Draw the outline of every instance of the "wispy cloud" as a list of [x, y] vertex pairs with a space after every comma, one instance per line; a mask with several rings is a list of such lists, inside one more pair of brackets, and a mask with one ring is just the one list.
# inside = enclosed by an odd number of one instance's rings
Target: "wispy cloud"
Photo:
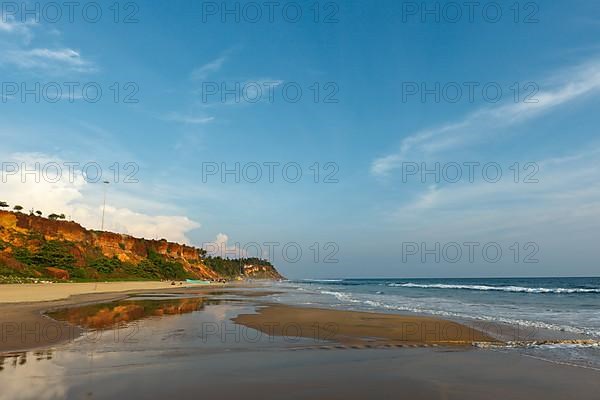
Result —
[[[249, 105], [269, 103], [282, 94], [274, 91], [286, 81], [273, 78], [259, 78], [257, 79], [249, 79], [241, 81], [233, 81], [221, 82], [222, 86], [212, 95], [203, 94], [201, 89], [195, 90], [194, 93], [200, 96], [207, 96], [205, 101], [203, 97], [203, 107], [229, 106], [234, 105]], [[223, 89], [226, 88], [227, 92]]]
[[549, 158], [538, 162], [540, 174], [538, 183], [516, 183], [510, 178], [493, 183], [483, 181], [472, 183], [467, 182], [443, 185], [431, 185], [424, 188], [406, 202], [389, 213], [390, 218], [406, 230], [425, 235], [434, 233], [451, 237], [461, 233], [456, 230], [458, 220], [460, 221], [461, 232], [473, 235], [503, 232], [510, 236], [518, 235], [534, 230], [541, 232], [551, 232], [543, 228], [552, 225], [576, 227], [578, 231], [583, 229], [597, 226], [600, 221], [600, 184], [597, 178], [600, 174], [600, 166], [597, 162], [600, 151], [600, 147], [591, 143], [587, 149], [561, 157]]
[[0, 17], [0, 33], [13, 35], [19, 38], [26, 44], [30, 43], [34, 35], [33, 28], [37, 26], [36, 22], [30, 21], [22, 22], [16, 21], [14, 17], [10, 15]]
[[176, 113], [170, 113], [164, 117], [165, 120], [170, 121], [187, 124], [196, 125], [206, 124], [215, 120], [215, 118], [211, 116], [199, 116], [186, 114]]
[[221, 56], [208, 63], [194, 69], [191, 74], [191, 78], [194, 80], [202, 80], [207, 78], [211, 74], [220, 70], [227, 59], [227, 56]]
[[63, 71], [88, 72], [93, 72], [97, 69], [93, 63], [83, 58], [79, 52], [69, 48], [56, 49], [40, 48], [23, 50], [10, 50], [5, 52], [1, 59], [6, 63], [9, 63], [25, 69], [33, 69], [56, 72]]
[[463, 119], [420, 131], [409, 135], [402, 140], [397, 151], [375, 159], [371, 165], [371, 173], [375, 175], [385, 175], [397, 168], [409, 157], [416, 159], [429, 155], [477, 143], [476, 138], [484, 138], [485, 134], [492, 135], [497, 134], [502, 128], [506, 128], [539, 116], [544, 113], [566, 103], [577, 100], [583, 96], [600, 90], [600, 62], [594, 61], [562, 72], [547, 82], [553, 89], [539, 92], [535, 96], [535, 101], [509, 104], [504, 104], [494, 107], [480, 109], [467, 115]]
[[45, 35], [37, 35], [43, 38], [53, 35], [61, 34], [56, 28], [28, 20], [24, 21], [17, 21], [14, 16], [7, 15], [0, 17], [0, 35], [10, 39], [0, 42], [0, 64], [15, 66], [23, 70], [45, 73], [51, 73], [56, 74], [78, 72], [94, 72], [98, 69], [95, 64], [82, 56], [80, 52], [67, 46], [49, 47], [45, 45], [31, 46], [35, 30], [42, 30]]

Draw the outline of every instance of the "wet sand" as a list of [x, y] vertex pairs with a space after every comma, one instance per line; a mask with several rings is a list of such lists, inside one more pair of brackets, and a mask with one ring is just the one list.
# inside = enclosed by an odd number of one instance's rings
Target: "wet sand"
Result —
[[479, 350], [461, 351], [418, 349], [365, 350], [332, 350], [237, 352], [204, 355], [200, 358], [186, 355], [169, 355], [141, 364], [125, 366], [114, 372], [103, 368], [96, 369], [92, 379], [92, 369], [87, 365], [78, 370], [76, 375], [63, 377], [70, 389], [60, 393], [65, 398], [79, 399], [92, 396], [96, 399], [110, 399], [128, 397], [139, 399], [196, 399], [201, 398], [236, 399], [341, 399], [481, 400], [488, 399], [532, 400], [597, 399], [600, 388], [599, 374], [593, 371], [551, 364], [517, 355]]
[[68, 299], [43, 302], [4, 304], [0, 304], [0, 353], [11, 351], [50, 347], [74, 339], [82, 333], [82, 329], [63, 322], [54, 320], [42, 314], [47, 310], [55, 308], [67, 307], [97, 301], [108, 301], [117, 299], [127, 296], [124, 294], [107, 293], [109, 294], [90, 294], [73, 296]]
[[[411, 345], [469, 346], [476, 342], [496, 343], [496, 340], [477, 330], [454, 322], [435, 318], [286, 306], [282, 305], [258, 306], [256, 314], [242, 314], [232, 319], [234, 323], [260, 331], [270, 336], [276, 336], [313, 339], [313, 343], [335, 342], [342, 345], [360, 347], [379, 347]], [[244, 296], [246, 304], [255, 304], [256, 299], [277, 292], [261, 290], [247, 290], [243, 288], [185, 287], [152, 288], [127, 290], [127, 285], [108, 285], [101, 289], [117, 288], [124, 289], [120, 292], [92, 293], [72, 295], [65, 299], [47, 301], [0, 304], [0, 352], [16, 351], [49, 347], [77, 339], [84, 331], [84, 327], [50, 318], [46, 313], [54, 310], [120, 300], [135, 294], [154, 293], [172, 293], [207, 296], [224, 295]], [[66, 287], [61, 293], [74, 291]], [[52, 296], [53, 292], [46, 292], [43, 296]], [[79, 286], [75, 290], [84, 290]]]
[[[525, 356], [514, 350], [480, 349], [469, 346], [474, 341], [495, 341], [483, 333], [457, 323], [435, 318], [309, 308], [266, 303], [271, 291], [261, 288], [184, 288], [75, 295], [67, 299], [33, 303], [0, 304], [0, 326], [7, 326], [5, 322], [26, 323], [25, 336], [12, 334], [12, 342], [0, 341], [0, 399], [74, 399], [85, 398], [108, 399], [126, 397], [145, 399], [216, 397], [223, 399], [319, 398], [338, 399], [392, 398], [471, 400], [489, 398], [558, 400], [572, 398], [595, 399], [600, 389], [600, 373], [594, 370], [555, 364]], [[110, 331], [96, 340], [65, 341], [84, 330], [72, 324], [96, 328], [115, 319], [133, 320], [138, 329], [135, 342], [116, 340]], [[32, 333], [31, 324], [40, 324], [40, 329], [61, 325], [66, 335], [51, 342]], [[145, 298], [162, 304], [141, 315], [135, 306]], [[65, 322], [54, 321], [41, 312], [66, 309]], [[100, 304], [126, 298], [132, 294], [140, 295], [126, 301], [110, 304], [108, 312]], [[248, 329], [265, 333], [257, 343]], [[39, 347], [44, 350], [16, 352], [10, 350]], [[217, 328], [208, 335], [202, 326]], [[88, 305], [89, 312], [78, 305]]]
[[[80, 327], [52, 319], [43, 313], [52, 310], [123, 299], [134, 294], [169, 292], [179, 293], [185, 290], [195, 294], [208, 293], [216, 288], [207, 285], [187, 287], [170, 286], [163, 282], [123, 282], [98, 284], [98, 290], [94, 291], [94, 284], [68, 284], [40, 285], [4, 285], [0, 290], [5, 290], [4, 286], [11, 286], [8, 294], [0, 294], [3, 299], [10, 299], [10, 302], [0, 302], [0, 353], [49, 347], [73, 340], [80, 336], [83, 331]], [[32, 301], [36, 298], [53, 299], [44, 301]], [[40, 291], [28, 297], [27, 293], [33, 291]], [[83, 291], [88, 291], [82, 294], [75, 294]]]
[[264, 307], [260, 307], [257, 314], [243, 314], [233, 319], [234, 322], [270, 335], [285, 336], [295, 336], [336, 342], [344, 345], [377, 346], [427, 345], [456, 346], [469, 346], [476, 342], [499, 343], [497, 340], [477, 330], [458, 323], [437, 318], [377, 313], [285, 306], [287, 305], [271, 305]]

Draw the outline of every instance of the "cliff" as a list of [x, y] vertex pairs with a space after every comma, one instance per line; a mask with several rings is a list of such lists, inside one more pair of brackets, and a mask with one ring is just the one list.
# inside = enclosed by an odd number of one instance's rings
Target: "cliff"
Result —
[[224, 260], [206, 256], [206, 250], [163, 240], [151, 240], [110, 232], [88, 230], [74, 222], [55, 220], [19, 213], [0, 211], [0, 276], [12, 275], [31, 278], [74, 279], [181, 279], [188, 278], [214, 280], [231, 279], [240, 277], [278, 279], [283, 278], [270, 263], [264, 260], [253, 260], [252, 264], [259, 264], [258, 270], [243, 268], [248, 260]]

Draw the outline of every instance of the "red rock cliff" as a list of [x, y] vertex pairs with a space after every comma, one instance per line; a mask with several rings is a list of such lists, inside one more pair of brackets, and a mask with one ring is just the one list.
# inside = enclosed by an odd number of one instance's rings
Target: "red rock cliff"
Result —
[[[45, 240], [55, 240], [73, 242], [82, 259], [88, 249], [93, 248], [100, 250], [104, 256], [111, 258], [116, 256], [119, 260], [136, 264], [147, 258], [151, 251], [162, 255], [167, 259], [181, 263], [186, 271], [195, 277], [201, 279], [220, 279], [219, 274], [206, 266], [203, 262], [204, 250], [182, 244], [170, 242], [164, 240], [151, 240], [110, 232], [88, 230], [75, 222], [54, 220], [26, 214], [0, 211], [0, 240], [18, 246], [29, 247], [36, 246], [35, 240], [25, 239], [23, 233], [31, 237], [31, 233], [42, 235]], [[271, 273], [273, 279], [281, 277], [273, 267]]]

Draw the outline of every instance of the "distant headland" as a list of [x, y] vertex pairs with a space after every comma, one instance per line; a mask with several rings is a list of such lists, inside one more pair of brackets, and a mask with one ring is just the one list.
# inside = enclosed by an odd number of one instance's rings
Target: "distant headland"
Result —
[[62, 215], [52, 214], [46, 219], [39, 212], [26, 214], [15, 208], [15, 212], [0, 211], [0, 283], [30, 283], [42, 281], [78, 281], [161, 280], [199, 279], [213, 281], [253, 279], [279, 279], [283, 278], [269, 261], [257, 258], [243, 258], [233, 259], [209, 256], [204, 249], [167, 241], [166, 239], [152, 240], [111, 232], [89, 230], [74, 222], [64, 220]]

